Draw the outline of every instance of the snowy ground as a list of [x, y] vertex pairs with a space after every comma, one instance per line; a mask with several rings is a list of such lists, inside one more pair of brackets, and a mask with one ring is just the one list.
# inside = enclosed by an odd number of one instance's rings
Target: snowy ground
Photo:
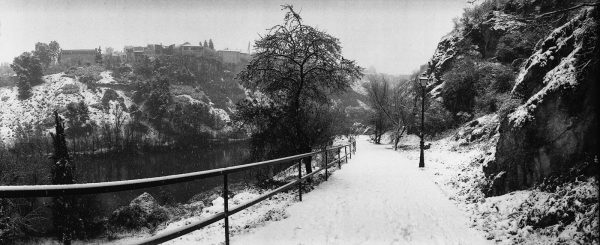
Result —
[[431, 179], [428, 173], [417, 168], [418, 162], [390, 150], [390, 146], [376, 145], [367, 142], [365, 136], [358, 139], [357, 154], [343, 169], [336, 172], [329, 180], [305, 195], [302, 202], [291, 204], [287, 210], [288, 218], [280, 221], [272, 222], [247, 234], [233, 237], [232, 244], [489, 244], [482, 233], [470, 228], [468, 218], [457, 208]]
[[[258, 204], [248, 208], [230, 217], [229, 222], [231, 236], [246, 232], [267, 222], [279, 220], [286, 218], [287, 214], [285, 208], [295, 201], [296, 195], [292, 192], [288, 193], [280, 193]], [[224, 221], [220, 221], [181, 237], [172, 240], [163, 244], [222, 244], [224, 240]], [[183, 218], [169, 223], [154, 233], [156, 234], [165, 233], [189, 224], [193, 222], [202, 220], [213, 215], [223, 211], [223, 198], [219, 197], [212, 201], [212, 205], [202, 209], [200, 212], [191, 217]], [[115, 244], [128, 244], [137, 243], [151, 236], [148, 232], [142, 232], [140, 233], [127, 235], [126, 237], [114, 241], [98, 240], [92, 242]], [[259, 193], [255, 190], [247, 190], [241, 192], [230, 199], [230, 209], [234, 207], [247, 202], [259, 196]], [[196, 205], [194, 203], [189, 205]]]
[[[469, 227], [469, 220], [434, 182], [428, 171], [422, 171], [417, 168], [417, 161], [407, 158], [410, 154], [400, 155], [388, 146], [371, 144], [364, 136], [357, 139], [358, 152], [341, 170], [337, 170], [332, 174], [327, 182], [322, 182], [321, 176], [317, 175], [314, 183], [317, 188], [303, 195], [303, 202], [298, 202], [296, 190], [277, 195], [230, 217], [231, 244], [484, 244], [491, 243], [484, 238], [484, 234]], [[143, 232], [126, 235], [117, 240], [95, 240], [100, 243], [129, 244], [150, 236], [168, 231], [207, 217], [223, 210], [223, 199], [219, 196], [209, 205], [193, 216], [175, 219], [162, 226], [154, 232]], [[222, 244], [224, 239], [223, 220], [169, 242], [165, 244]], [[247, 189], [236, 192], [230, 203], [230, 209], [254, 198], [266, 190]], [[283, 171], [277, 179], [283, 180], [288, 175], [295, 175], [295, 170], [290, 173]], [[344, 143], [345, 139], [338, 139], [339, 143]]]
[[[396, 152], [388, 145], [375, 145], [367, 141], [367, 136], [359, 137], [357, 154], [340, 170], [335, 171], [327, 182], [322, 182], [322, 175], [315, 176], [314, 189], [303, 195], [303, 202], [298, 202], [296, 189], [279, 194], [230, 217], [231, 244], [492, 244], [598, 244], [598, 182], [593, 178], [580, 180], [559, 186], [556, 192], [546, 192], [536, 189], [518, 191], [495, 197], [485, 197], [481, 191], [486, 182], [481, 168], [485, 158], [490, 156], [496, 137], [485, 138], [465, 144], [460, 129], [456, 135], [431, 142], [431, 147], [426, 152], [426, 168], [417, 169], [419, 156], [418, 138], [413, 135], [403, 137]], [[173, 218], [155, 231], [143, 231], [132, 234], [121, 234], [117, 240], [100, 239], [91, 242], [102, 243], [129, 244], [158, 233], [166, 232], [214, 214], [223, 210], [223, 199], [217, 195], [207, 207], [195, 201], [182, 206], [200, 206], [193, 214]], [[165, 244], [223, 244], [223, 220], [214, 224], [171, 241]], [[269, 190], [247, 187], [236, 191], [230, 202], [230, 208], [246, 202]], [[281, 182], [294, 178], [295, 172], [293, 168], [279, 174], [275, 178]], [[339, 138], [338, 144], [345, 143], [347, 139]], [[565, 219], [566, 215], [572, 215], [573, 219]]]
[[[487, 180], [483, 174], [482, 167], [488, 158], [492, 157], [497, 135], [465, 144], [464, 139], [473, 134], [479, 134], [477, 130], [467, 133], [465, 138], [461, 136], [466, 127], [462, 127], [456, 135], [431, 142], [431, 148], [425, 151], [426, 168], [425, 172], [456, 205], [468, 215], [472, 226], [485, 232], [485, 238], [498, 244], [599, 244], [598, 227], [599, 214], [598, 199], [598, 182], [595, 178], [579, 177], [576, 181], [559, 184], [556, 191], [548, 192], [540, 188], [517, 191], [494, 197], [485, 197], [482, 190], [487, 187]], [[404, 138], [398, 154], [404, 155], [414, 162], [418, 161], [419, 153], [417, 145], [419, 139], [413, 135]]]

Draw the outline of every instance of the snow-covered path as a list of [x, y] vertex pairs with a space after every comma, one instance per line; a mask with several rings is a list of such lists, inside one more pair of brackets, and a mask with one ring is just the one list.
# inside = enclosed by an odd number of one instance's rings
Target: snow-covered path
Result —
[[303, 202], [296, 203], [288, 208], [289, 218], [279, 221], [272, 222], [249, 233], [233, 237], [230, 244], [486, 244], [491, 243], [483, 238], [483, 234], [469, 227], [467, 218], [463, 214], [443, 193], [423, 171], [418, 169], [418, 162], [410, 161], [400, 154], [389, 149], [389, 145], [375, 145], [370, 143], [363, 137], [357, 141], [357, 155], [330, 177], [329, 181], [322, 183], [314, 190], [304, 195]]

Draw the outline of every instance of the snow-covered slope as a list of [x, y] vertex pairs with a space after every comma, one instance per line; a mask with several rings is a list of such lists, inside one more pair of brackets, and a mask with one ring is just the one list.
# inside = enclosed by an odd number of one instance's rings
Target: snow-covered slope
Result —
[[[112, 76], [110, 71], [101, 71], [99, 80], [93, 83], [93, 87], [81, 82], [78, 78], [64, 73], [43, 76], [43, 83], [32, 88], [32, 96], [24, 100], [19, 100], [17, 87], [0, 87], [0, 100], [0, 142], [11, 144], [15, 139], [17, 129], [21, 126], [29, 125], [33, 127], [40, 124], [46, 132], [54, 126], [54, 120], [52, 115], [55, 110], [64, 115], [68, 104], [83, 101], [88, 105], [90, 120], [98, 125], [115, 123], [114, 111], [117, 105], [124, 105], [123, 116], [125, 123], [130, 120], [129, 109], [134, 103], [132, 99], [133, 91], [126, 89], [126, 84], [116, 81]], [[210, 109], [210, 113], [216, 116], [223, 122], [227, 123], [231, 121], [227, 110], [218, 108], [207, 97], [208, 103], [193, 98], [186, 94], [173, 95], [177, 101], [183, 103], [201, 103], [207, 105]], [[103, 104], [103, 98], [107, 90], [115, 90], [117, 97]], [[216, 130], [206, 127], [207, 131], [216, 134]], [[151, 127], [149, 132], [156, 132]], [[200, 90], [196, 93], [204, 94]], [[143, 105], [137, 105], [139, 109]]]
[[[24, 100], [18, 100], [18, 91], [16, 87], [4, 87], [0, 88], [0, 99], [3, 101], [0, 104], [0, 138], [4, 143], [11, 143], [15, 136], [15, 131], [18, 126], [27, 124], [34, 125], [41, 124], [46, 128], [52, 127], [53, 123], [52, 113], [55, 109], [60, 113], [64, 112], [68, 103], [84, 101], [89, 107], [90, 119], [99, 124], [103, 121], [110, 122], [114, 121], [114, 116], [112, 113], [113, 106], [109, 106], [110, 110], [103, 110], [100, 105], [104, 93], [108, 88], [89, 89], [88, 86], [80, 82], [76, 79], [68, 77], [64, 73], [60, 73], [42, 77], [45, 83], [32, 87], [32, 97]], [[130, 106], [132, 103], [130, 98], [124, 95], [123, 91], [117, 91], [117, 93], [123, 100], [126, 106]], [[125, 118], [129, 118], [129, 114], [124, 112]], [[110, 103], [116, 103], [116, 100]]]

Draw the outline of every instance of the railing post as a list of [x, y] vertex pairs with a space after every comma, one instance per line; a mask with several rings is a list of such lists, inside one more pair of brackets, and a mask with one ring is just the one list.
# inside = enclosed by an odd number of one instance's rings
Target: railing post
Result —
[[325, 175], [325, 181], [329, 180], [328, 179], [328, 151], [326, 147], [325, 146], [324, 155], [325, 153], [324, 159]]
[[351, 141], [348, 145], [349, 149], [349, 154], [351, 160], [352, 158], [352, 146]]
[[344, 146], [345, 158], [345, 163], [348, 163], [348, 159], [347, 146]]
[[298, 185], [299, 201], [302, 201], [302, 181], [300, 179], [302, 178], [301, 167], [302, 160], [301, 158], [298, 162], [298, 178], [299, 180]]
[[340, 157], [341, 149], [339, 148], [337, 149], [338, 159], [338, 168], [341, 169], [341, 155]]
[[229, 245], [229, 229], [228, 210], [228, 178], [227, 174], [224, 174], [223, 177], [224, 185], [223, 189], [224, 209], [225, 216], [224, 220], [225, 234], [225, 244], [228, 245]]

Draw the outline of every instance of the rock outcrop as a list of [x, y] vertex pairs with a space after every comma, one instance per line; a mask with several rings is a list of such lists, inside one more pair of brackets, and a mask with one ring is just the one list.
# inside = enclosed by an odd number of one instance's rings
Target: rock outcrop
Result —
[[475, 142], [483, 140], [488, 140], [497, 133], [498, 120], [498, 116], [494, 114], [489, 114], [473, 120], [467, 123], [458, 130], [458, 131], [453, 137], [454, 140], [459, 142], [459, 145], [466, 145], [472, 142]]
[[499, 38], [509, 32], [523, 28], [526, 24], [513, 15], [504, 13], [500, 11], [492, 11], [483, 22], [478, 23], [468, 30], [461, 28], [455, 29], [440, 40], [432, 57], [429, 62], [429, 68], [433, 78], [433, 82], [429, 84], [427, 88], [433, 97], [437, 98], [444, 84], [442, 77], [444, 73], [450, 69], [454, 60], [461, 59], [464, 55], [477, 56], [483, 58], [488, 58], [495, 53]]
[[122, 231], [123, 229], [128, 230], [138, 230], [144, 227], [152, 229], [163, 223], [169, 219], [168, 211], [163, 207], [158, 204], [154, 197], [152, 197], [149, 193], [145, 192], [131, 201], [129, 205], [120, 208], [113, 212], [109, 219], [109, 224], [112, 229]]
[[510, 191], [528, 188], [539, 183], [545, 178], [567, 172], [574, 166], [583, 161], [590, 161], [598, 155], [598, 144], [597, 133], [598, 121], [597, 114], [598, 80], [600, 72], [599, 12], [597, 8], [587, 8], [569, 22], [553, 31], [541, 44], [538, 49], [524, 64], [521, 69], [512, 92], [513, 96], [521, 99], [525, 102], [502, 120], [499, 129], [500, 137], [496, 148], [495, 159], [488, 162], [484, 167], [485, 175], [494, 182], [487, 195], [499, 195]]

